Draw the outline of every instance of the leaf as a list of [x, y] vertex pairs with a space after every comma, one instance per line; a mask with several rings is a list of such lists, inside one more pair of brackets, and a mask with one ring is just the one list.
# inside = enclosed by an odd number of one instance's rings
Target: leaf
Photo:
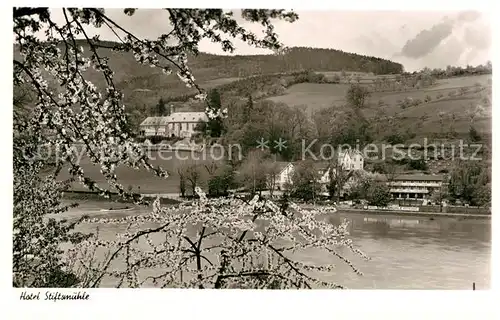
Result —
[[135, 13], [136, 9], [134, 8], [126, 8], [125, 7], [124, 12], [126, 15], [131, 16]]

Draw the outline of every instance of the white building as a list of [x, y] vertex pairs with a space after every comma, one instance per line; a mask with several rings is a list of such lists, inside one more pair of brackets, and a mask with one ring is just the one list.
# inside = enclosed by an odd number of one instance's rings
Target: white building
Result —
[[200, 121], [207, 122], [208, 118], [204, 112], [174, 112], [170, 116], [160, 117], [148, 117], [140, 124], [141, 134], [147, 136], [158, 135], [171, 137], [176, 136], [174, 137], [190, 138], [195, 132], [196, 127]]
[[153, 136], [158, 135], [163, 136], [167, 136], [167, 132], [166, 131], [168, 123], [168, 117], [147, 117], [140, 125], [140, 130], [142, 135], [147, 136]]
[[282, 162], [278, 162], [277, 164], [279, 169], [278, 174], [275, 178], [275, 187], [279, 190], [283, 190], [287, 187], [285, 186], [292, 184], [292, 177], [294, 169], [294, 165], [292, 163]]
[[344, 170], [363, 170], [364, 166], [364, 158], [362, 154], [359, 150], [348, 150], [340, 153], [339, 154], [338, 161], [339, 165], [341, 165]]
[[439, 193], [445, 182], [445, 179], [443, 175], [413, 174], [402, 174], [395, 177], [387, 183], [390, 188], [390, 191], [394, 199], [415, 199], [419, 200], [430, 199], [434, 193]]
[[[352, 171], [363, 170], [364, 166], [364, 159], [362, 155], [359, 151], [346, 151], [338, 155], [338, 164], [342, 166], [343, 170]], [[292, 177], [294, 170], [294, 164], [285, 162], [283, 163], [278, 163], [280, 170], [278, 175], [276, 178], [276, 187], [281, 190], [286, 187], [287, 184], [292, 184]], [[327, 185], [330, 181], [330, 171], [335, 169], [327, 161], [322, 161], [313, 163], [314, 168], [319, 176], [318, 181], [321, 185]]]
[[[357, 150], [350, 150], [339, 153], [337, 161], [339, 166], [345, 171], [364, 171], [364, 158], [361, 152]], [[326, 184], [330, 182], [330, 171], [333, 170], [333, 175], [335, 175], [337, 169], [331, 166], [319, 163], [318, 166], [318, 172], [321, 177], [319, 181], [322, 184]]]

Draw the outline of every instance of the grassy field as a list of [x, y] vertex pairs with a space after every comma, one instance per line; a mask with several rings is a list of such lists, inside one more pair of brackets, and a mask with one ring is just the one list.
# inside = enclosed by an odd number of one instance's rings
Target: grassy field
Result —
[[[457, 118], [455, 122], [457, 132], [466, 132], [469, 127], [469, 119], [465, 112], [481, 103], [481, 98], [485, 95], [485, 91], [478, 93], [472, 92], [476, 83], [487, 87], [491, 75], [477, 76], [439, 80], [435, 86], [418, 90], [414, 90], [403, 92], [375, 92], [371, 96], [364, 111], [365, 116], [372, 118], [378, 115], [397, 116], [401, 121], [403, 126], [415, 127], [415, 120], [424, 116], [428, 118], [419, 126], [418, 131], [427, 133], [439, 131], [439, 114], [444, 113], [446, 118], [454, 114]], [[303, 83], [292, 86], [286, 90], [285, 94], [269, 98], [269, 100], [285, 103], [292, 106], [306, 106], [310, 115], [318, 110], [336, 105], [340, 106], [345, 103], [345, 97], [349, 84], [325, 84]], [[491, 133], [491, 109], [485, 108], [486, 114], [475, 119], [475, 125], [478, 130], [485, 133]], [[432, 101], [417, 106], [401, 109], [399, 102], [407, 98], [424, 100], [427, 96], [431, 97]], [[450, 92], [458, 92], [460, 87], [469, 87], [469, 92], [461, 96], [449, 97]]]
[[284, 103], [291, 106], [307, 106], [307, 109], [310, 113], [320, 109], [326, 108], [336, 104], [342, 104], [345, 100], [345, 95], [350, 85], [344, 84], [326, 84], [304, 83], [294, 85], [287, 89], [284, 95], [268, 98], [268, 100]]
[[[190, 152], [178, 152], [179, 157], [176, 157], [174, 153], [163, 152], [162, 160], [157, 153], [151, 153], [150, 159], [150, 163], [155, 166], [159, 166], [169, 173], [169, 177], [163, 179], [158, 177], [144, 169], [138, 170], [123, 166], [117, 168], [116, 173], [118, 180], [126, 189], [130, 186], [134, 186], [133, 192], [148, 194], [179, 193], [179, 175], [177, 169], [186, 164], [191, 164], [196, 163], [202, 165], [212, 162], [208, 154], [205, 158], [201, 155], [196, 155], [200, 160], [194, 159]], [[93, 165], [89, 159], [85, 157], [79, 163], [82, 167], [87, 177], [93, 179], [100, 187], [109, 188], [109, 187], [98, 166]], [[72, 184], [72, 190], [82, 191], [87, 189], [78, 182]], [[63, 169], [58, 178], [67, 179], [70, 177], [68, 171]], [[206, 181], [208, 174], [203, 167], [201, 171], [201, 181]]]
[[241, 78], [235, 77], [229, 77], [227, 78], [222, 78], [210, 80], [205, 81], [202, 85], [203, 88], [211, 88], [222, 85], [230, 83], [236, 81], [241, 80]]
[[484, 86], [488, 85], [488, 82], [492, 80], [492, 75], [478, 75], [480, 76], [460, 77], [445, 79], [438, 80], [437, 86], [432, 88], [427, 91], [430, 91], [448, 89], [454, 89], [462, 87], [471, 87], [478, 83]]

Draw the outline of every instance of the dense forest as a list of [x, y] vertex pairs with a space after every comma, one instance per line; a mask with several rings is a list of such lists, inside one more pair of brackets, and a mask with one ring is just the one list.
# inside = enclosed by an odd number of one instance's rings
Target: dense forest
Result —
[[225, 56], [220, 56], [202, 53], [194, 61], [194, 65], [199, 68], [219, 68], [221, 76], [232, 77], [245, 77], [259, 74], [280, 73], [286, 73], [301, 70], [339, 71], [344, 70], [373, 73], [376, 74], [398, 74], [404, 71], [402, 64], [379, 58], [350, 53], [339, 50], [318, 48], [302, 47], [292, 47], [282, 53], [274, 55]]

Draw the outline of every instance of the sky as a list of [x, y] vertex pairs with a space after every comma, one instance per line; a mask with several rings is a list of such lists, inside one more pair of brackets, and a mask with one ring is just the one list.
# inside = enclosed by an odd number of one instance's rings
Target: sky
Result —
[[[293, 23], [278, 20], [274, 21], [275, 29], [281, 42], [287, 46], [301, 46], [338, 49], [349, 52], [389, 59], [403, 64], [406, 71], [415, 71], [424, 67], [437, 68], [444, 68], [448, 65], [462, 66], [482, 64], [491, 59], [490, 54], [492, 42], [491, 14], [472, 11], [347, 11], [322, 10], [310, 11], [297, 10], [300, 19]], [[139, 37], [154, 38], [170, 30], [167, 11], [158, 9], [139, 9], [132, 17], [126, 16], [121, 9], [107, 9], [106, 13], [115, 21]], [[269, 53], [263, 50], [251, 47], [238, 40], [233, 40], [236, 47], [235, 54], [243, 55]], [[218, 44], [205, 40], [200, 43], [200, 51], [224, 55]], [[240, 10], [234, 10], [236, 19], [245, 27], [260, 35], [262, 29], [260, 25], [248, 22], [240, 18]], [[109, 30], [102, 28], [98, 31], [102, 40], [117, 40], [116, 36]], [[53, 10], [57, 21], [63, 22], [60, 10]]]

